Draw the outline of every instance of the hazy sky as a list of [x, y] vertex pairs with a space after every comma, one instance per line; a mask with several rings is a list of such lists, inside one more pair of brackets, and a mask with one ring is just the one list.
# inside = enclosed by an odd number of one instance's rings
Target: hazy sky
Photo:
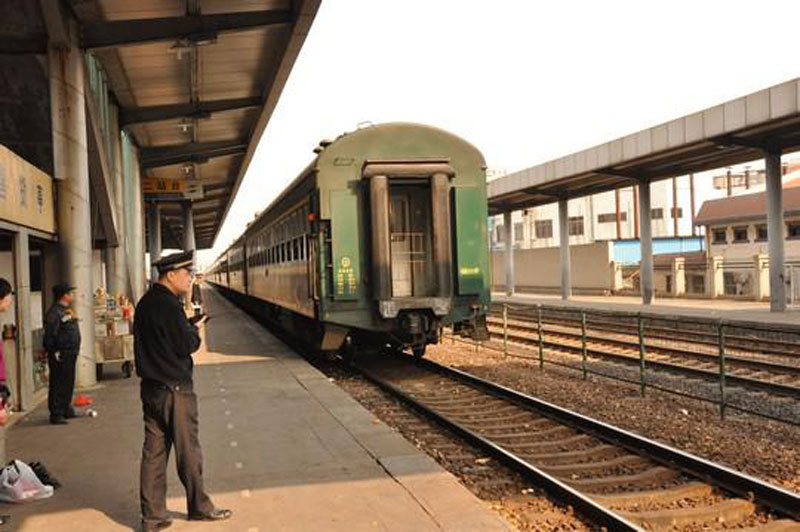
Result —
[[199, 253], [201, 265], [210, 263], [313, 157], [312, 149], [320, 139], [354, 129], [360, 122], [413, 121], [439, 126], [462, 136], [483, 151], [490, 168], [512, 171], [565, 155], [799, 76], [797, 37], [800, 2], [784, 0], [673, 0], [666, 2], [623, 0], [565, 0], [542, 2], [526, 0], [324, 0], [213, 250]]

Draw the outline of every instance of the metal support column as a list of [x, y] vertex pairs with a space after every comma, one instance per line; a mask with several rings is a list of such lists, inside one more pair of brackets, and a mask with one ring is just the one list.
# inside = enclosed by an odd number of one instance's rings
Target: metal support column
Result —
[[785, 255], [784, 244], [784, 233], [782, 189], [781, 152], [765, 151], [767, 210], [767, 222], [769, 261], [770, 310], [774, 312], [786, 311]]
[[654, 291], [653, 288], [653, 259], [652, 236], [651, 195], [650, 184], [648, 180], [643, 180], [639, 187], [639, 210], [641, 258], [640, 263], [640, 277], [642, 300], [643, 304], [648, 305], [652, 303]]
[[50, 94], [54, 171], [57, 188], [57, 210], [62, 276], [61, 282], [66, 282], [76, 287], [76, 296], [73, 302], [73, 307], [79, 322], [82, 341], [76, 368], [77, 386], [89, 386], [96, 383], [94, 343], [94, 325], [92, 267], [92, 239], [86, 110], [84, 91], [84, 53], [78, 46], [78, 26], [71, 20], [64, 20], [64, 26], [69, 34], [65, 36], [66, 41], [48, 49], [49, 90]]
[[509, 297], [514, 294], [515, 283], [514, 266], [513, 237], [512, 214], [511, 212], [506, 212], [503, 214], [504, 224], [505, 252], [505, 277], [506, 293]]
[[558, 203], [559, 227], [560, 249], [561, 283], [562, 300], [568, 300], [571, 296], [571, 269], [570, 260], [569, 239], [568, 216], [568, 200], [565, 198], [561, 198]]
[[162, 250], [161, 233], [161, 228], [160, 205], [154, 201], [148, 208], [148, 233], [149, 241], [148, 245], [150, 254], [151, 274], [151, 280], [154, 284], [158, 279], [158, 273], [153, 264], [160, 259]]

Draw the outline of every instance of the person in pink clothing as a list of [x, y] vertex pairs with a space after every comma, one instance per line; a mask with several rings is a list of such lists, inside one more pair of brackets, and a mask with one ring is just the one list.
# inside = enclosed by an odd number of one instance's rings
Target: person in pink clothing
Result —
[[[6, 373], [3, 343], [1, 338], [0, 341], [0, 406], [4, 407], [10, 395], [10, 392], [6, 384]], [[4, 313], [10, 306], [13, 300], [13, 295], [10, 283], [5, 279], [0, 277], [0, 314]]]

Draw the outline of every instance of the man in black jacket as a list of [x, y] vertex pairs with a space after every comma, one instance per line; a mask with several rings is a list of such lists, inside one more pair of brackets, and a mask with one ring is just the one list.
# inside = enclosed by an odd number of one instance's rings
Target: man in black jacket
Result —
[[[188, 515], [189, 520], [218, 520], [230, 518], [232, 511], [215, 509], [203, 486], [202, 457], [198, 435], [198, 417], [197, 398], [193, 391], [193, 363], [191, 355], [201, 346], [197, 326], [189, 321], [179, 298], [189, 296], [192, 277], [191, 273], [193, 250], [168, 256], [153, 264], [159, 272], [159, 278], [138, 303], [134, 316], [134, 342], [136, 369], [141, 379], [141, 397], [144, 414], [145, 432], [140, 475], [140, 496], [143, 531], [155, 531], [168, 527], [171, 523], [167, 516], [166, 501], [166, 469], [171, 448], [174, 444], [179, 477], [186, 490]], [[195, 322], [202, 327], [205, 316]]]
[[76, 361], [80, 350], [81, 338], [77, 319], [71, 307], [74, 287], [67, 284], [56, 284], [52, 289], [55, 302], [46, 314], [44, 321], [44, 333], [43, 344], [48, 356], [49, 377], [48, 400], [48, 406], [50, 414], [50, 423], [55, 424], [67, 424], [66, 419], [75, 417], [75, 412], [71, 404], [74, 390], [75, 372]]

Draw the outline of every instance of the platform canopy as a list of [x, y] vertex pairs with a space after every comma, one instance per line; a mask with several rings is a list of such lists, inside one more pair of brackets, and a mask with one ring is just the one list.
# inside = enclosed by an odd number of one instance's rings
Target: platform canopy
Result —
[[[139, 147], [143, 178], [183, 179], [200, 193], [191, 201], [198, 249], [211, 247], [225, 218], [318, 9], [320, 0], [73, 0], [68, 2], [82, 26], [81, 45], [100, 59], [120, 108], [120, 126], [129, 130]], [[161, 207], [164, 247], [179, 247], [182, 240], [182, 205], [167, 202]]]
[[490, 182], [488, 188], [490, 214], [496, 214], [551, 203], [561, 198], [579, 197], [638, 184], [643, 181], [653, 181], [746, 162], [763, 157], [764, 151], [786, 153], [800, 149], [800, 80], [795, 79], [588, 149], [510, 174]]

